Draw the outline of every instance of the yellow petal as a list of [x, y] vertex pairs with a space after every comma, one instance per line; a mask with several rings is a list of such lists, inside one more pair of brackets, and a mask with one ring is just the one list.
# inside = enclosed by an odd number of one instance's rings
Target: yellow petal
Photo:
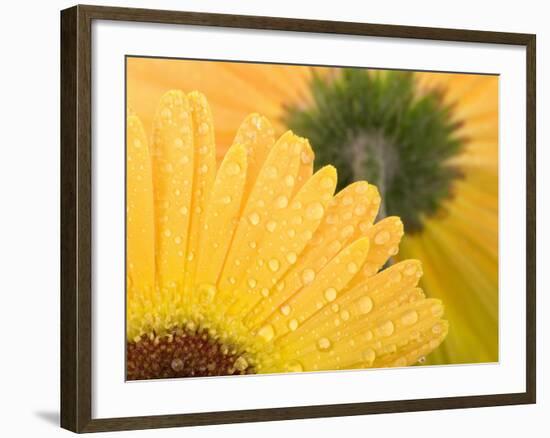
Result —
[[[281, 311], [274, 313], [265, 321], [273, 326], [278, 337], [277, 342], [282, 343], [286, 342], [284, 335], [297, 329], [296, 323], [302, 324], [325, 307], [335, 301], [339, 293], [347, 286], [349, 282], [358, 272], [365, 260], [369, 250], [369, 238], [363, 238], [354, 242], [345, 248], [320, 271], [309, 276], [306, 270], [303, 274], [301, 287], [287, 300], [282, 305]], [[289, 312], [283, 311], [284, 306], [291, 308]]]
[[203, 232], [204, 220], [204, 213], [216, 173], [214, 127], [211, 112], [205, 96], [197, 92], [193, 92], [187, 95], [192, 116], [194, 147], [194, 170], [190, 210], [190, 219], [185, 266], [185, 288], [192, 291], [197, 260], [196, 256], [199, 249], [199, 239]]
[[336, 186], [336, 169], [331, 166], [326, 166], [317, 172], [302, 188], [285, 209], [276, 210], [264, 225], [267, 232], [256, 248], [257, 258], [264, 263], [253, 263], [246, 268], [245, 275], [236, 289], [245, 292], [235, 296], [235, 301], [230, 310], [232, 314], [239, 312], [244, 315], [266, 297], [277, 282], [291, 266], [295, 264], [304, 248], [319, 225], [327, 205], [331, 199]]
[[232, 239], [240, 210], [247, 170], [247, 153], [244, 146], [236, 144], [229, 149], [217, 173], [205, 214], [204, 223], [205, 232], [202, 237], [199, 250], [200, 254], [198, 258], [196, 284], [216, 284]]
[[248, 169], [246, 182], [243, 199], [246, 200], [250, 194], [255, 183], [258, 175], [271, 149], [275, 143], [274, 132], [269, 121], [264, 117], [258, 114], [254, 113], [248, 116], [241, 124], [234, 139], [234, 144], [241, 144], [247, 149], [248, 155]]
[[128, 292], [146, 293], [151, 291], [155, 284], [155, 264], [154, 257], [155, 251], [154, 238], [152, 170], [147, 139], [140, 120], [135, 116], [129, 116], [127, 122], [127, 173], [126, 178], [127, 192], [127, 260]]
[[162, 97], [155, 116], [152, 148], [156, 238], [156, 264], [159, 281], [162, 286], [174, 286], [183, 284], [185, 252], [188, 238], [188, 227], [191, 208], [191, 193], [194, 168], [193, 129], [188, 100], [181, 91], [173, 90], [168, 92]]
[[292, 190], [283, 182], [287, 175], [295, 177], [298, 170], [301, 152], [303, 148], [303, 140], [289, 132], [280, 138], [270, 152], [260, 172], [244, 208], [221, 276], [219, 280], [219, 289], [227, 301], [232, 301], [234, 288], [241, 282], [244, 273], [244, 269], [251, 264], [257, 262], [256, 248], [267, 232], [266, 226], [268, 221], [277, 211], [287, 207]]

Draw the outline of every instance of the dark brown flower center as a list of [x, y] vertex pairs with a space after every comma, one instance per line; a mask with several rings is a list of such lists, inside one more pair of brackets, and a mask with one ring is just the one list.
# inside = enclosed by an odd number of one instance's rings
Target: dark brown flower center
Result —
[[191, 377], [217, 376], [239, 374], [255, 374], [255, 369], [246, 358], [236, 348], [212, 338], [207, 331], [193, 331], [178, 329], [162, 336], [144, 335], [137, 341], [127, 341], [127, 380], [134, 380]]

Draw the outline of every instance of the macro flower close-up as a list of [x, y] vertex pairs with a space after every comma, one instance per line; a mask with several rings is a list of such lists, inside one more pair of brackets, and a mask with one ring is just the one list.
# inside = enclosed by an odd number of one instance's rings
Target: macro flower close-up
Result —
[[[199, 90], [208, 100], [214, 121], [216, 167], [220, 165], [235, 145], [245, 140], [243, 133], [252, 113], [262, 114], [261, 123], [271, 123], [272, 132], [270, 142], [293, 133], [308, 140], [314, 158], [311, 173], [329, 172], [325, 166], [335, 166], [335, 200], [341, 200], [354, 184], [368, 182], [370, 203], [381, 200], [376, 212], [369, 210], [368, 219], [377, 227], [400, 218], [403, 234], [400, 244], [396, 239], [386, 260], [378, 260], [380, 275], [410, 260], [419, 260], [423, 274], [416, 285], [428, 298], [442, 300], [449, 329], [445, 341], [421, 362], [427, 365], [499, 362], [499, 296], [498, 267], [499, 211], [498, 194], [499, 136], [499, 79], [497, 75], [465, 73], [409, 71], [176, 59], [127, 57], [127, 103], [139, 118], [150, 146], [158, 129], [157, 101], [170, 89]], [[377, 247], [362, 218], [355, 225], [353, 239], [368, 235], [367, 266]], [[324, 232], [323, 242], [348, 232], [347, 222], [339, 220], [330, 231]], [[331, 206], [323, 204], [324, 214], [316, 233], [321, 233], [329, 219]], [[261, 158], [249, 154], [250, 165], [256, 170], [268, 155], [265, 151]], [[332, 333], [345, 329], [344, 318], [338, 318], [340, 327], [333, 321]], [[314, 235], [304, 251], [304, 257], [318, 240]], [[295, 179], [295, 189], [303, 185], [306, 177]], [[316, 258], [323, 260], [322, 246]], [[274, 179], [281, 184], [282, 174]], [[261, 174], [254, 170], [254, 179]]]
[[279, 136], [267, 117], [253, 112], [235, 125], [232, 140], [220, 148], [208, 94], [169, 89], [149, 105], [155, 108], [151, 118], [128, 101], [127, 132], [127, 379], [132, 380], [179, 377], [397, 367], [420, 364], [444, 341], [450, 326], [443, 318], [443, 301], [426, 296], [419, 285], [423, 270], [421, 260], [396, 258], [404, 229], [400, 217], [380, 212], [386, 204], [376, 181], [350, 180], [329, 162], [317, 167], [315, 145], [288, 129]]

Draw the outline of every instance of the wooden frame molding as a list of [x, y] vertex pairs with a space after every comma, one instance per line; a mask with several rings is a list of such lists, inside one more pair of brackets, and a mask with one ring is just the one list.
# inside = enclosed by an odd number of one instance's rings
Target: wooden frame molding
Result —
[[[535, 241], [536, 199], [535, 176], [536, 40], [535, 35], [526, 34], [341, 22], [266, 17], [89, 6], [80, 5], [61, 11], [61, 426], [75, 432], [91, 432], [183, 426], [341, 416], [536, 403], [536, 302]], [[527, 53], [527, 87], [526, 91], [527, 113], [527, 247], [527, 297], [526, 343], [527, 347], [526, 392], [507, 394], [345, 404], [189, 414], [100, 419], [92, 419], [92, 352], [91, 239], [92, 220], [91, 201], [92, 162], [91, 149], [91, 25], [93, 20], [129, 21], [307, 32], [502, 44], [525, 46]]]

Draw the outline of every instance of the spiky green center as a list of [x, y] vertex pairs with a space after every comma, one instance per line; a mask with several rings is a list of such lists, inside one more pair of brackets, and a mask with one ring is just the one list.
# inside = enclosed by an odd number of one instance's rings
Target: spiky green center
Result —
[[457, 134], [460, 123], [454, 119], [451, 106], [443, 102], [443, 90], [433, 89], [420, 94], [414, 72], [380, 71], [346, 68], [331, 76], [312, 75], [311, 85], [312, 100], [310, 105], [288, 107], [284, 119], [287, 126], [298, 134], [310, 139], [316, 156], [315, 164], [319, 168], [327, 164], [336, 165], [339, 175], [339, 190], [356, 180], [366, 180], [378, 186], [382, 199], [380, 216], [396, 215], [402, 218], [407, 232], [421, 230], [424, 217], [437, 213], [445, 199], [452, 195], [452, 182], [461, 175], [459, 169], [449, 164], [449, 159], [459, 153], [464, 142]]

